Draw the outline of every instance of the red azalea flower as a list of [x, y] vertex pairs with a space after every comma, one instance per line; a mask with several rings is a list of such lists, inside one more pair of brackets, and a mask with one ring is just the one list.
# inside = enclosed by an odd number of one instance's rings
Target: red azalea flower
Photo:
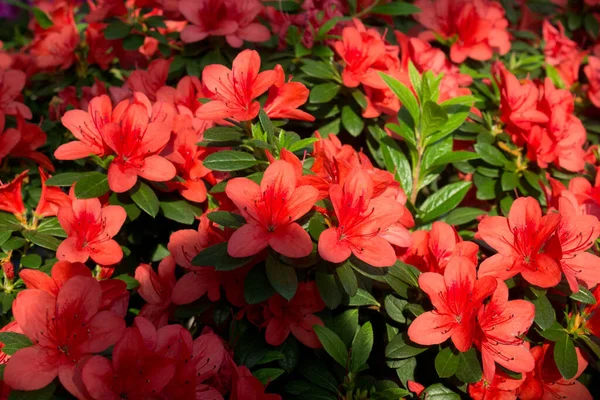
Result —
[[309, 185], [297, 186], [297, 178], [293, 166], [288, 162], [281, 160], [277, 160], [268, 167], [263, 176], [260, 186], [248, 178], [235, 178], [229, 181], [226, 188], [226, 194], [236, 205], [247, 223], [233, 233], [228, 243], [228, 253], [234, 257], [245, 257], [257, 254], [269, 246], [282, 255], [293, 258], [304, 257], [310, 254], [312, 250], [312, 240], [306, 231], [295, 221], [304, 215], [312, 208], [318, 197], [318, 191]]
[[235, 57], [231, 70], [221, 64], [213, 64], [204, 68], [202, 76], [203, 82], [207, 89], [214, 93], [210, 102], [203, 105], [196, 113], [196, 117], [201, 119], [214, 120], [225, 118], [231, 118], [241, 121], [251, 120], [259, 114], [260, 104], [255, 99], [266, 91], [276, 81], [276, 73], [273, 69], [259, 73], [261, 62], [258, 52], [251, 50], [244, 50]]
[[127, 80], [126, 84], [127, 88], [133, 92], [139, 92], [144, 94], [152, 101], [156, 101], [156, 94], [159, 89], [165, 85], [172, 60], [156, 59], [150, 63], [147, 70], [137, 69], [131, 73]]
[[241, 268], [231, 271], [216, 271], [214, 266], [194, 266], [190, 263], [194, 256], [204, 249], [215, 244], [226, 241], [222, 231], [214, 226], [204, 214], [200, 219], [198, 230], [185, 229], [174, 232], [171, 236], [168, 244], [168, 248], [177, 264], [189, 271], [177, 281], [173, 290], [172, 300], [174, 304], [188, 304], [207, 294], [210, 301], [218, 301], [221, 296], [220, 287], [224, 288], [228, 301], [235, 305], [240, 307], [245, 305], [243, 290], [244, 279], [248, 272], [250, 266]]
[[131, 189], [136, 183], [139, 176], [148, 180], [158, 182], [168, 181], [175, 177], [176, 171], [174, 165], [159, 154], [170, 140], [170, 124], [162, 122], [152, 122], [149, 117], [149, 111], [147, 107], [136, 102], [127, 105], [125, 109], [114, 122], [105, 125], [102, 131], [102, 137], [107, 144], [116, 154], [115, 158], [111, 163], [108, 170], [108, 179], [111, 190], [120, 193]]
[[580, 63], [585, 53], [580, 50], [577, 44], [565, 35], [565, 30], [561, 22], [557, 22], [558, 28], [557, 30], [546, 18], [543, 23], [542, 32], [542, 37], [545, 43], [544, 52], [546, 62], [552, 66], [556, 67], [568, 87], [569, 87], [578, 79], [578, 75]]
[[478, 229], [478, 236], [499, 253], [484, 260], [479, 269], [479, 277], [491, 276], [504, 280], [508, 279], [520, 273], [530, 283], [542, 287], [552, 287], [558, 284], [561, 278], [561, 273], [558, 263], [548, 252], [561, 251], [548, 245], [550, 239], [562, 219], [558, 213], [551, 213], [543, 217], [539, 203], [533, 197], [517, 198], [511, 206], [508, 218], [496, 216], [484, 218], [480, 223]]
[[535, 360], [535, 369], [525, 375], [525, 380], [518, 390], [518, 398], [521, 400], [551, 400], [559, 398], [566, 399], [589, 400], [593, 399], [588, 389], [580, 382], [576, 379], [584, 372], [588, 364], [581, 354], [579, 348], [575, 348], [577, 354], [578, 368], [576, 375], [570, 379], [564, 379], [558, 370], [555, 363], [553, 355], [553, 346], [549, 344], [545, 344], [542, 346], [537, 346], [529, 350]]
[[388, 228], [397, 222], [404, 212], [403, 206], [393, 199], [382, 196], [373, 198], [374, 185], [372, 180], [366, 171], [358, 167], [353, 169], [345, 180], [343, 185], [337, 184], [331, 186], [329, 193], [338, 222], [337, 227], [329, 228], [320, 234], [318, 246], [319, 253], [325, 260], [336, 263], [341, 263], [353, 254], [364, 262], [377, 267], [392, 266], [396, 260], [396, 256], [391, 244], [382, 236]]
[[470, 349], [474, 339], [476, 328], [476, 315], [484, 300], [493, 293], [496, 288], [496, 280], [491, 277], [476, 279], [475, 264], [463, 257], [452, 257], [448, 263], [443, 275], [436, 273], [427, 272], [420, 275], [419, 280], [419, 286], [429, 297], [434, 307], [434, 311], [425, 312], [419, 316], [409, 325], [408, 334], [413, 342], [424, 345], [440, 344], [450, 338], [459, 351], [464, 352]]
[[50, 293], [53, 297], [57, 297], [62, 286], [73, 277], [78, 276], [91, 277], [91, 270], [82, 263], [73, 263], [66, 261], [58, 261], [53, 265], [50, 276], [40, 270], [30, 269], [23, 269], [19, 272], [19, 276], [23, 281], [25, 285], [28, 289], [38, 289]]
[[279, 346], [285, 341], [291, 332], [301, 343], [311, 348], [320, 348], [321, 344], [313, 328], [314, 325], [323, 325], [322, 320], [313, 314], [320, 311], [326, 307], [322, 300], [315, 282], [312, 281], [299, 283], [297, 291], [293, 298], [289, 302], [280, 295], [276, 294], [268, 300], [263, 310], [264, 324], [266, 327], [265, 338], [268, 343], [274, 346]]
[[17, 129], [11, 128], [4, 130], [6, 118], [4, 113], [0, 112], [0, 163], [6, 156], [11, 155], [12, 149], [19, 143], [20, 139], [20, 133]]
[[282, 396], [275, 394], [269, 394], [265, 393], [265, 387], [256, 377], [255, 378], [246, 366], [237, 367], [234, 377], [231, 397], [230, 400], [282, 400]]
[[73, 160], [87, 157], [92, 154], [102, 157], [109, 154], [110, 150], [106, 145], [103, 139], [102, 133], [105, 126], [112, 121], [112, 104], [108, 95], [102, 95], [92, 99], [89, 103], [87, 112], [82, 110], [73, 110], [67, 111], [61, 119], [62, 124], [74, 135], [77, 140], [62, 145], [57, 148], [53, 156], [60, 160]]
[[595, 107], [600, 108], [600, 57], [590, 56], [588, 58], [588, 64], [584, 68], [584, 72], [589, 82], [587, 94], [589, 99]]
[[419, 0], [414, 4], [423, 11], [415, 15], [415, 19], [434, 33], [451, 42], [450, 57], [454, 63], [462, 63], [465, 59], [470, 58], [481, 61], [492, 59], [494, 51], [504, 56], [511, 48], [510, 36], [507, 30], [508, 24], [503, 6], [496, 2], [487, 0]]
[[160, 328], [167, 325], [169, 317], [173, 310], [171, 297], [176, 280], [175, 275], [175, 262], [172, 256], [168, 256], [160, 262], [158, 269], [158, 275], [149, 264], [140, 264], [135, 271], [135, 279], [141, 284], [138, 289], [138, 293], [146, 302], [140, 311], [139, 316], [147, 318], [155, 327]]
[[173, 377], [175, 373], [175, 363], [172, 359], [158, 354], [155, 350], [156, 345], [162, 338], [161, 332], [154, 329], [151, 324], [142, 322], [143, 318], [137, 317], [133, 327], [126, 328], [123, 335], [114, 347], [111, 361], [101, 356], [94, 356], [83, 365], [82, 380], [91, 397], [96, 400], [113, 399], [145, 399], [157, 396], [165, 387]]
[[381, 79], [378, 75], [378, 71], [373, 68], [374, 64], [380, 60], [384, 55], [386, 51], [386, 45], [381, 35], [376, 29], [372, 28], [367, 30], [360, 20], [353, 19], [354, 27], [347, 27], [343, 29], [342, 40], [334, 43], [334, 48], [345, 64], [342, 74], [344, 85], [348, 87], [356, 87], [361, 83], [371, 86], [370, 83], [375, 82], [379, 82], [375, 87], [386, 88], [385, 84], [378, 84]]
[[206, 200], [207, 193], [206, 184], [202, 179], [212, 172], [202, 164], [202, 159], [208, 155], [209, 151], [205, 148], [198, 146], [198, 135], [194, 129], [187, 128], [179, 131], [174, 135], [174, 140], [172, 144], [173, 150], [170, 154], [164, 157], [174, 164], [178, 172], [178, 176], [182, 178], [183, 182], [180, 181], [173, 184], [179, 191], [183, 197], [190, 201], [201, 203]]
[[73, 262], [85, 262], [91, 257], [93, 261], [103, 265], [112, 265], [117, 263], [123, 258], [123, 253], [117, 242], [112, 239], [119, 231], [126, 218], [126, 211], [120, 206], [111, 205], [103, 207], [98, 199], [91, 199], [83, 200], [77, 199], [72, 201], [72, 205], [61, 207], [58, 212], [58, 220], [68, 236], [59, 246], [56, 253], [59, 260], [65, 260]]
[[507, 125], [506, 129], [513, 137], [512, 141], [521, 146], [525, 137], [534, 125], [548, 122], [548, 117], [539, 109], [538, 104], [539, 92], [536, 86], [532, 81], [526, 80], [520, 83], [518, 79], [513, 75], [501, 63], [497, 63], [492, 67], [495, 71], [494, 75], [500, 90], [500, 104], [501, 120]]
[[291, 75], [290, 82], [285, 83], [285, 74], [281, 66], [277, 65], [275, 68], [277, 75], [277, 79], [274, 85], [269, 89], [268, 96], [264, 106], [264, 110], [271, 119], [286, 118], [307, 121], [313, 121], [316, 119], [311, 115], [298, 109], [301, 105], [305, 104], [309, 96], [309, 91], [304, 84], [297, 82], [291, 82]]
[[479, 248], [476, 243], [468, 241], [463, 241], [454, 228], [443, 221], [437, 221], [433, 223], [430, 231], [416, 231], [412, 233], [413, 241], [413, 245], [402, 252], [399, 259], [418, 268], [423, 272], [437, 272], [442, 274], [448, 263], [451, 258], [457, 256], [467, 257], [472, 263], [477, 264], [477, 255]]
[[0, 114], [15, 115], [15, 116], [19, 115], [26, 119], [32, 119], [32, 114], [30, 109], [21, 102], [17, 100], [27, 81], [27, 76], [23, 71], [12, 69], [8, 69], [4, 70], [0, 67]]
[[488, 381], [484, 376], [480, 382], [468, 385], [468, 395], [474, 400], [517, 400], [517, 391], [523, 382], [524, 380], [524, 376], [520, 379], [514, 379], [510, 377], [502, 371], [498, 370], [491, 381]]
[[600, 223], [595, 216], [587, 215], [578, 215], [574, 205], [566, 198], [562, 196], [559, 200], [559, 211], [561, 218], [554, 237], [548, 246], [560, 248], [560, 255], [559, 264], [566, 277], [572, 292], [579, 292], [579, 282], [583, 282], [590, 289], [600, 283], [600, 257], [586, 251], [591, 248], [600, 234]]
[[244, 40], [251, 42], [264, 42], [270, 38], [270, 31], [263, 25], [255, 21], [256, 17], [263, 11], [264, 7], [258, 0], [249, 0], [241, 2], [226, 0], [184, 0], [179, 3], [179, 10], [190, 23], [185, 28], [181, 34], [181, 40], [187, 43], [196, 42], [204, 39], [209, 36], [225, 36], [229, 45], [236, 48], [241, 47]]
[[48, 14], [52, 22], [52, 26], [44, 28], [36, 24], [34, 28], [34, 40], [28, 47], [30, 52], [34, 57], [35, 62], [38, 68], [43, 69], [51, 69], [58, 68], [64, 70], [68, 69], [76, 60], [76, 54], [75, 50], [80, 41], [80, 37], [76, 27], [73, 12], [74, 5], [67, 2], [65, 3], [58, 3]]
[[54, 166], [47, 156], [36, 150], [38, 148], [42, 146], [46, 143], [47, 136], [38, 125], [25, 122], [22, 117], [17, 117], [17, 130], [19, 134], [20, 141], [14, 146], [10, 152], [10, 155], [14, 157], [26, 158], [32, 160], [42, 167], [54, 173]]
[[483, 365], [485, 380], [492, 382], [496, 373], [495, 362], [512, 371], [519, 373], [531, 372], [534, 368], [535, 362], [529, 351], [529, 347], [520, 336], [525, 335], [533, 322], [535, 311], [534, 304], [524, 300], [516, 300], [508, 301], [508, 288], [503, 281], [498, 280], [496, 289], [491, 298], [490, 302], [480, 308], [477, 318], [479, 326], [475, 341], [482, 354]]
[[107, 70], [115, 58], [114, 42], [106, 39], [104, 33], [104, 31], [108, 24], [97, 22], [88, 25], [85, 31], [86, 42], [89, 47], [87, 58], [87, 62], [91, 65], [96, 64], [103, 70]]
[[26, 210], [25, 206], [23, 202], [21, 189], [23, 180], [26, 178], [29, 171], [27, 170], [21, 173], [12, 181], [4, 185], [0, 180], [0, 210], [14, 214], [19, 220], [24, 221]]
[[32, 341], [35, 345], [17, 351], [6, 366], [4, 376], [6, 383], [16, 390], [38, 390], [48, 385], [58, 376], [61, 383], [68, 391], [77, 397], [81, 397], [82, 389], [76, 376], [81, 367], [81, 363], [93, 353], [101, 352], [116, 342], [121, 335], [125, 326], [123, 319], [110, 311], [99, 311], [102, 294], [100, 284], [91, 277], [75, 276], [61, 287], [56, 298], [44, 291], [35, 289], [28, 289], [19, 293], [13, 304], [13, 311], [15, 319], [27, 337]]
[[38, 218], [44, 218], [57, 215], [59, 209], [64, 206], [71, 206], [72, 199], [58, 187], [47, 186], [45, 183], [50, 176], [42, 168], [38, 168], [41, 179], [41, 192], [37, 207], [33, 214]]

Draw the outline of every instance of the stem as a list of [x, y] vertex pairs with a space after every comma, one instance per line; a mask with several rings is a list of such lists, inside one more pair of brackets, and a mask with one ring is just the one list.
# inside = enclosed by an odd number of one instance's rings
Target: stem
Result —
[[423, 154], [422, 147], [419, 146], [417, 150], [418, 152], [418, 157], [417, 162], [413, 171], [413, 177], [411, 197], [410, 200], [413, 205], [415, 206], [419, 190], [418, 188], [421, 166], [422, 158]]
[[412, 190], [410, 200], [412, 204], [416, 207], [416, 202], [419, 191], [419, 186], [421, 167], [422, 160], [424, 152], [424, 147], [422, 143], [421, 136], [420, 128], [415, 127], [415, 139], [417, 151], [417, 161], [414, 166], [413, 173]]

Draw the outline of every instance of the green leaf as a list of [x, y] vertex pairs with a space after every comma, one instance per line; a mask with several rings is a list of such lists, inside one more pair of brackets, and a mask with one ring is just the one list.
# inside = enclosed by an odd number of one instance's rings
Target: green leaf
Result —
[[319, 290], [320, 295], [327, 307], [332, 310], [338, 307], [341, 302], [342, 298], [342, 294], [339, 288], [334, 275], [320, 272], [316, 272], [316, 283]]
[[[319, 386], [333, 393], [338, 393], [338, 383], [334, 377], [328, 369], [324, 366], [322, 362], [312, 361], [313, 362], [305, 362], [300, 366], [299, 371], [305, 378]], [[333, 397], [332, 400], [337, 398]]]
[[475, 383], [480, 381], [482, 376], [482, 370], [481, 365], [477, 357], [476, 349], [472, 348], [466, 352], [462, 352], [458, 354], [459, 360], [459, 365], [457, 370], [455, 374], [458, 379], [465, 383]]
[[250, 259], [250, 257], [239, 258], [235, 258], [229, 255], [227, 249], [227, 243], [219, 243], [201, 250], [192, 260], [192, 265], [197, 266], [202, 266], [213, 267], [219, 271], [227, 271], [239, 268], [245, 265]]
[[160, 207], [165, 217], [174, 221], [190, 225], [194, 223], [195, 219], [195, 215], [186, 201], [182, 200], [178, 200], [174, 201], [166, 201], [160, 202]]
[[50, 383], [49, 385], [41, 389], [30, 391], [12, 390], [8, 396], [8, 400], [48, 400], [52, 399], [55, 391], [56, 387], [54, 383]]
[[42, 259], [39, 255], [35, 254], [29, 254], [22, 257], [21, 256], [20, 263], [22, 267], [24, 267], [28, 268], [37, 269], [42, 265]]
[[89, 174], [88, 172], [66, 172], [64, 173], [57, 174], [53, 176], [46, 180], [45, 185], [48, 186], [65, 186], [69, 187], [83, 177]]
[[362, 92], [361, 90], [352, 90], [352, 95], [356, 102], [363, 110], [367, 108], [368, 105], [366, 97]]
[[154, 218], [157, 216], [159, 209], [159, 201], [157, 196], [153, 190], [146, 184], [142, 182], [138, 182], [131, 195], [131, 198], [139, 208], [146, 212], [149, 215]]
[[437, 131], [443, 126], [445, 125], [448, 120], [448, 116], [445, 110], [440, 106], [434, 102], [430, 101], [426, 101], [423, 106], [423, 111], [421, 127], [422, 134], [427, 137]]
[[327, 103], [331, 101], [338, 93], [340, 89], [340, 85], [335, 83], [324, 83], [315, 86], [311, 89], [309, 97], [309, 102], [314, 104]]
[[216, 171], [236, 171], [249, 168], [258, 164], [260, 162], [252, 155], [245, 152], [233, 150], [226, 150], [211, 154], [203, 161], [203, 165], [207, 168]]
[[24, 238], [18, 237], [12, 237], [0, 246], [3, 252], [7, 252], [15, 250], [20, 248], [24, 246], [27, 242]]
[[566, 332], [564, 328], [557, 322], [555, 321], [550, 327], [544, 330], [538, 330], [538, 333], [543, 337], [548, 340], [555, 342], [559, 340], [564, 336]]
[[353, 340], [351, 348], [352, 348], [350, 362], [350, 371], [357, 373], [365, 363], [366, 364], [373, 347], [374, 339], [372, 326], [370, 322], [366, 322], [360, 329]]
[[25, 238], [30, 242], [40, 247], [48, 249], [54, 251], [57, 249], [61, 242], [60, 240], [52, 236], [47, 235], [34, 231], [23, 231], [22, 233]]
[[272, 287], [283, 297], [289, 301], [293, 298], [296, 293], [298, 285], [298, 278], [295, 269], [291, 266], [282, 263], [272, 254], [268, 254], [266, 262], [266, 273]]
[[519, 182], [519, 177], [517, 173], [508, 171], [504, 171], [501, 176], [501, 186], [503, 191], [510, 191], [514, 189], [518, 186]]
[[44, 30], [49, 28], [53, 26], [54, 25], [52, 21], [49, 17], [44, 11], [37, 7], [33, 7], [32, 10], [35, 19], [39, 26]]
[[465, 224], [474, 220], [481, 215], [486, 214], [485, 211], [477, 208], [467, 207], [460, 207], [451, 211], [445, 218], [445, 222], [451, 225], [460, 225]]
[[122, 39], [128, 36], [132, 28], [132, 26], [125, 23], [120, 20], [115, 20], [108, 25], [104, 30], [104, 34], [105, 38], [109, 40], [113, 40]]
[[399, 146], [397, 142], [390, 137], [386, 137], [381, 140], [381, 148], [384, 161], [387, 170], [393, 173], [396, 180], [401, 183], [401, 185], [408, 196], [412, 191], [412, 170], [407, 158]]
[[342, 123], [345, 128], [351, 135], [355, 137], [359, 136], [364, 128], [364, 123], [361, 117], [356, 114], [352, 107], [345, 105], [342, 109], [341, 117]]
[[359, 328], [358, 319], [359, 315], [359, 311], [356, 307], [352, 309], [349, 309], [334, 317], [333, 320], [333, 329], [336, 333], [342, 340], [347, 348], [349, 347], [354, 339]]
[[202, 144], [222, 143], [235, 142], [239, 142], [243, 137], [243, 133], [237, 129], [232, 127], [213, 127], [206, 130], [203, 135], [203, 139]]
[[67, 236], [64, 230], [61, 226], [56, 216], [51, 218], [44, 218], [40, 223], [37, 228], [38, 233], [52, 236], [61, 237], [63, 238]]
[[348, 305], [353, 306], [380, 306], [380, 304], [370, 293], [363, 289], [358, 288], [356, 295], [349, 298], [349, 302]]
[[269, 299], [269, 298], [275, 294], [275, 290], [270, 284], [264, 266], [256, 265], [249, 272], [244, 282], [244, 298], [248, 304], [258, 304]]
[[75, 186], [75, 196], [79, 199], [85, 199], [96, 198], [101, 196], [105, 194], [109, 191], [109, 187], [108, 180], [107, 176], [103, 174], [98, 172], [90, 173], [78, 180]]
[[584, 27], [586, 31], [593, 39], [597, 39], [600, 29], [600, 25], [596, 19], [593, 13], [587, 13], [584, 20]]
[[455, 393], [440, 383], [437, 383], [430, 386], [425, 389], [426, 397], [427, 400], [460, 400], [461, 396]]
[[147, 26], [152, 27], [161, 28], [165, 28], [167, 27], [164, 21], [164, 17], [159, 15], [154, 15], [144, 19], [144, 22]]
[[319, 140], [318, 138], [311, 137], [309, 138], [305, 138], [295, 142], [290, 145], [289, 144], [288, 150], [292, 152], [296, 152], [300, 150], [309, 148], [311, 145]]
[[461, 181], [444, 186], [426, 199], [420, 207], [420, 217], [423, 222], [429, 222], [457, 207], [463, 199], [471, 187], [472, 183], [467, 181]]
[[509, 161], [500, 150], [493, 146], [489, 144], [485, 143], [476, 143], [474, 146], [476, 151], [484, 161], [491, 165], [496, 166], [503, 167], [507, 165]]
[[336, 269], [336, 273], [345, 292], [351, 297], [356, 295], [358, 288], [358, 282], [355, 274], [349, 262], [347, 262]]
[[143, 35], [133, 34], [134, 35], [129, 35], [125, 37], [122, 43], [125, 50], [132, 51], [138, 50], [143, 44], [145, 39]]
[[570, 379], [574, 378], [578, 370], [578, 359], [574, 344], [569, 335], [565, 333], [562, 338], [555, 343], [554, 348], [554, 359], [557, 367], [562, 376], [566, 379]]
[[425, 346], [421, 346], [410, 341], [407, 334], [405, 332], [395, 336], [388, 344], [385, 350], [385, 354], [387, 358], [398, 359], [403, 359], [415, 356], [422, 353], [429, 348]]
[[397, 322], [402, 323], [406, 323], [406, 319], [403, 314], [403, 309], [408, 303], [406, 300], [400, 299], [391, 294], [388, 294], [385, 299], [384, 304], [386, 312], [391, 319]]
[[304, 73], [312, 77], [322, 79], [328, 80], [332, 80], [340, 82], [339, 74], [334, 69], [332, 63], [320, 61], [315, 61], [306, 59], [302, 61], [304, 64], [300, 68]]
[[538, 326], [544, 330], [552, 326], [556, 319], [555, 311], [545, 294], [535, 299], [531, 300], [535, 307], [535, 316], [534, 320]]
[[416, 125], [420, 120], [420, 112], [418, 103], [416, 98], [413, 93], [409, 88], [399, 81], [389, 75], [384, 73], [380, 73], [380, 75], [384, 81], [393, 92], [398, 98], [401, 102], [403, 107], [406, 107]]
[[127, 287], [126, 285], [127, 290], [132, 290], [136, 289], [140, 286], [140, 282], [133, 277], [126, 274], [122, 274], [113, 278], [117, 279], [122, 281], [126, 283]]
[[456, 373], [460, 362], [459, 356], [453, 352], [451, 348], [448, 347], [441, 350], [437, 355], [435, 359], [435, 368], [440, 378], [448, 378], [452, 376]]
[[214, 211], [207, 215], [208, 219], [213, 222], [224, 227], [231, 228], [238, 228], [242, 226], [246, 223], [245, 219], [241, 215], [225, 211]]
[[393, 362], [394, 366], [391, 368], [395, 368], [397, 376], [405, 387], [407, 386], [407, 381], [410, 380], [414, 381], [415, 380], [414, 376], [414, 372], [416, 368], [417, 364], [415, 356], [410, 358], [394, 361]]
[[325, 350], [335, 361], [343, 367], [346, 368], [348, 359], [348, 351], [346, 347], [342, 341], [337, 334], [324, 326], [318, 325], [314, 325], [313, 328]]
[[28, 337], [23, 334], [12, 332], [0, 332], [0, 342], [4, 344], [1, 351], [8, 355], [14, 355], [15, 352], [21, 349], [32, 346], [33, 344]]
[[252, 374], [264, 385], [265, 385], [275, 380], [285, 372], [283, 369], [275, 368], [264, 368], [256, 370]]
[[262, 127], [264, 131], [267, 135], [268, 141], [268, 143], [273, 144], [274, 142], [274, 130], [271, 121], [263, 109], [261, 107], [259, 114], [259, 120]]
[[472, 152], [464, 151], [454, 151], [449, 153], [445, 154], [440, 157], [436, 158], [432, 165], [432, 167], [440, 166], [444, 166], [448, 164], [458, 162], [478, 159], [481, 157], [477, 154]]
[[[417, 94], [417, 98], [419, 98], [423, 101], [422, 92], [422, 78], [420, 74], [414, 65], [412, 61], [409, 60], [408, 65], [409, 78], [412, 86]], [[428, 98], [424, 100], [429, 100]]]
[[596, 304], [596, 300], [594, 296], [588, 289], [581, 285], [579, 285], [579, 291], [576, 293], [572, 293], [569, 297], [572, 299], [582, 303], [587, 304], [593, 305]]
[[419, 288], [418, 279], [418, 275], [420, 275], [420, 271], [414, 267], [410, 265], [404, 263], [398, 260], [389, 270], [389, 274], [393, 275], [407, 284], [415, 288]]
[[9, 240], [12, 234], [12, 232], [7, 230], [8, 231], [0, 231], [0, 245], [4, 244], [5, 242]]
[[18, 231], [23, 228], [19, 221], [18, 221], [14, 215], [4, 212], [0, 212], [0, 230], [5, 231]]
[[406, 16], [414, 14], [421, 12], [420, 8], [412, 4], [398, 1], [392, 1], [394, 2], [384, 4], [380, 4], [372, 8], [370, 12], [372, 14], [377, 14], [397, 16]]

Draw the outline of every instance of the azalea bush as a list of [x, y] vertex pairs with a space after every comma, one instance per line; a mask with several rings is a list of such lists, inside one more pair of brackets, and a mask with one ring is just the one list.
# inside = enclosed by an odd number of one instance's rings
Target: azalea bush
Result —
[[600, 245], [600, 154], [600, 2], [596, 0], [421, 0], [401, 2], [394, 0], [56, 0], [3, 1], [0, 40], [0, 399], [396, 400], [401, 399], [600, 399]]

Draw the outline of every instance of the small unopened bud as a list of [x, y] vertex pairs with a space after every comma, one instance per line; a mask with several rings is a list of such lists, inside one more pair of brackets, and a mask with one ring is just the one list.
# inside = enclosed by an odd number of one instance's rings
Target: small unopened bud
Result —
[[14, 265], [9, 261], [6, 262], [2, 264], [2, 269], [7, 279], [12, 280], [13, 280], [15, 276], [14, 269]]
[[100, 267], [98, 272], [97, 275], [97, 279], [100, 280], [108, 279], [113, 275], [115, 268], [111, 267]]

